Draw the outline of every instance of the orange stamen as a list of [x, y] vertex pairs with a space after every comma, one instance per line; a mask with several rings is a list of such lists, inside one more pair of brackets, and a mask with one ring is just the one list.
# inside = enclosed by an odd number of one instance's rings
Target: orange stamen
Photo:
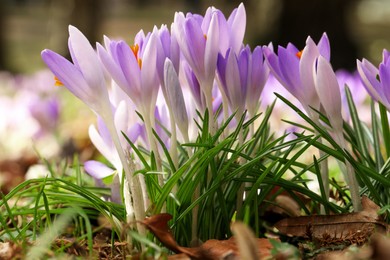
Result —
[[55, 86], [62, 87], [60, 86], [64, 86], [64, 84], [59, 80], [57, 76], [54, 76], [55, 84]]
[[301, 59], [302, 53], [302, 51], [300, 51], [296, 53], [296, 56], [300, 59]]
[[130, 46], [130, 47], [133, 52], [133, 53], [137, 59], [138, 57], [139, 46], [140, 45], [136, 44], [132, 46]]
[[142, 58], [141, 60], [138, 56], [139, 50], [139, 46], [140, 45], [136, 44], [132, 46], [130, 46], [130, 47], [137, 61], [140, 68], [142, 67]]

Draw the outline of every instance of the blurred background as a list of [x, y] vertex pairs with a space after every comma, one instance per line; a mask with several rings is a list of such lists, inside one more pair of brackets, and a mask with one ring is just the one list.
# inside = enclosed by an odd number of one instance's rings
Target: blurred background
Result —
[[[213, 5], [222, 10], [227, 15], [242, 1], [232, 0], [221, 0], [217, 1], [201, 0], [49, 0], [0, 0], [0, 70], [5, 70], [17, 73], [29, 73], [44, 68], [40, 58], [40, 51], [45, 48], [49, 48], [66, 55], [67, 49], [67, 27], [69, 23], [78, 27], [92, 42], [101, 41], [103, 34], [113, 37], [120, 37], [130, 41], [136, 32], [142, 28], [146, 31], [151, 30], [154, 24], [159, 25], [164, 23], [169, 25], [173, 20], [174, 12], [178, 11], [203, 13], [208, 6]], [[376, 63], [381, 59], [382, 48], [390, 48], [390, 1], [385, 0], [247, 0], [244, 3], [246, 7], [248, 19], [246, 42], [253, 46], [267, 44], [271, 41], [276, 45], [284, 45], [288, 42], [293, 42], [298, 48], [303, 47], [306, 38], [309, 34], [317, 41], [324, 30], [328, 33], [332, 47], [332, 63], [335, 68], [355, 69], [355, 59], [365, 57]]]
[[[68, 57], [67, 41], [69, 24], [76, 26], [88, 37], [92, 44], [102, 41], [104, 35], [114, 38], [123, 38], [131, 44], [136, 33], [142, 28], [145, 32], [151, 31], [154, 25], [171, 24], [176, 11], [190, 12], [203, 14], [207, 8], [212, 5], [222, 10], [227, 17], [241, 2], [236, 0], [87, 0], [0, 0], [0, 187], [3, 193], [23, 179], [30, 166], [44, 159], [59, 158], [71, 158], [76, 151], [79, 155], [81, 162], [97, 154], [91, 146], [88, 136], [88, 126], [95, 121], [95, 116], [78, 100], [63, 88], [55, 88], [53, 76], [45, 67], [40, 56], [41, 50], [48, 48]], [[247, 15], [247, 28], [245, 42], [252, 46], [263, 45], [273, 42], [274, 46], [284, 45], [290, 42], [302, 49], [309, 34], [317, 43], [323, 32], [327, 32], [331, 43], [331, 62], [335, 69], [342, 69], [354, 72], [356, 65], [356, 59], [366, 58], [376, 64], [381, 61], [383, 48], [390, 49], [390, 0], [245, 0]]]

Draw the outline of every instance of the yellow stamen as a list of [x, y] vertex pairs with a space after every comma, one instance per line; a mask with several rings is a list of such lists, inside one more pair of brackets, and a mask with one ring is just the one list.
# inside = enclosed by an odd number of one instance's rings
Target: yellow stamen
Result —
[[296, 53], [296, 56], [300, 59], [301, 59], [302, 53], [302, 51], [300, 51]]
[[60, 86], [64, 86], [64, 84], [59, 80], [57, 76], [54, 76], [55, 84], [55, 86], [62, 87]]

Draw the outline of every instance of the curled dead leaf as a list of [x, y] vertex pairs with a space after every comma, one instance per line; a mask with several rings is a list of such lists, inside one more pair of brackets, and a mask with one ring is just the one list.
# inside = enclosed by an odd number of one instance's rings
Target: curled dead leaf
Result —
[[334, 244], [338, 243], [351, 244], [363, 244], [375, 231], [383, 232], [387, 232], [387, 224], [381, 221], [381, 220], [377, 213], [380, 207], [363, 195], [362, 200], [363, 211], [354, 213], [331, 215], [320, 215], [295, 217], [284, 219], [275, 224], [275, 226], [281, 233], [294, 236], [307, 238], [318, 242], [321, 244]]
[[[151, 231], [162, 244], [172, 251], [181, 255], [184, 254], [193, 259], [211, 260], [218, 259], [259, 259], [258, 257], [270, 256], [272, 247], [272, 246], [268, 239], [260, 238], [255, 238], [252, 233], [250, 240], [250, 245], [243, 245], [249, 241], [248, 237], [251, 231], [247, 227], [243, 227], [242, 224], [235, 224], [233, 230], [238, 238], [232, 237], [227, 240], [218, 240], [212, 239], [208, 240], [200, 246], [191, 248], [179, 246], [173, 236], [171, 231], [168, 226], [168, 221], [172, 219], [172, 215], [165, 213], [161, 213], [150, 217], [141, 222]], [[239, 258], [241, 254], [247, 255], [247, 251], [250, 251], [249, 255], [256, 258], [247, 258], [245, 257]]]

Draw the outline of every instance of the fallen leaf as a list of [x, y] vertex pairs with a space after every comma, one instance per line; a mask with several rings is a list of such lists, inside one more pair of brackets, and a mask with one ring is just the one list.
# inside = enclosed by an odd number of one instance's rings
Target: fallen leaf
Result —
[[[238, 232], [238, 239], [242, 241], [237, 242], [235, 236], [227, 240], [218, 240], [212, 239], [208, 240], [200, 246], [191, 248], [179, 246], [173, 236], [171, 231], [168, 226], [168, 221], [172, 219], [172, 215], [165, 213], [161, 213], [147, 218], [141, 222], [153, 233], [160, 242], [169, 249], [179, 254], [178, 258], [181, 259], [183, 253], [192, 259], [212, 260], [217, 259], [240, 259], [240, 254], [246, 255], [246, 250], [250, 250], [250, 255], [255, 256], [263, 257], [271, 255], [270, 251], [272, 246], [268, 239], [262, 238], [256, 238], [252, 234], [251, 244], [250, 246], [242, 245], [247, 238], [248, 240], [249, 228], [243, 228], [241, 223], [236, 227], [234, 232]], [[242, 257], [242, 259], [260, 259], [258, 258], [250, 258]], [[237, 245], [238, 243], [240, 246], [240, 250]]]
[[381, 221], [381, 220], [377, 213], [380, 207], [363, 195], [362, 200], [363, 211], [354, 213], [331, 215], [322, 215], [295, 217], [284, 219], [275, 224], [275, 226], [281, 233], [294, 236], [307, 238], [323, 244], [333, 244], [337, 243], [352, 244], [362, 244], [376, 231], [387, 232], [387, 224]]

